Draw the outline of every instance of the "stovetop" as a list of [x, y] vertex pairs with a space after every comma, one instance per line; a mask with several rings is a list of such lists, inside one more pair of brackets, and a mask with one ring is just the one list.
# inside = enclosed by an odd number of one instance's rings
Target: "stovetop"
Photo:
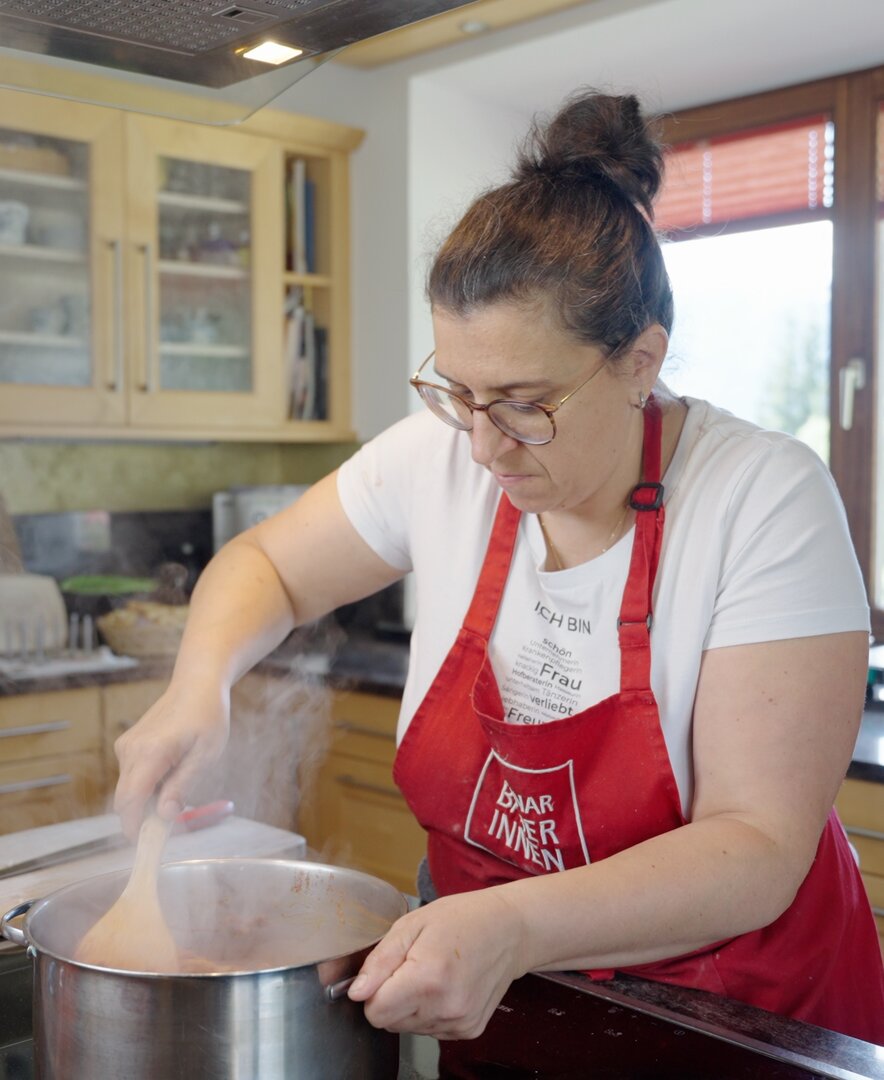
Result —
[[[398, 1080], [479, 1080], [534, 1076], [560, 1080], [691, 1080], [809, 1080], [823, 1076], [835, 1080], [884, 1080], [884, 1049], [697, 992], [682, 991], [620, 976], [606, 984], [590, 984], [579, 975], [527, 976], [513, 984], [481, 1038], [466, 1042], [438, 1042], [430, 1038], [405, 1036], [401, 1039]], [[32, 966], [23, 949], [0, 950], [0, 1080], [31, 1080], [35, 1076], [31, 1024]], [[362, 1080], [358, 1077], [322, 1077], [317, 1080]]]

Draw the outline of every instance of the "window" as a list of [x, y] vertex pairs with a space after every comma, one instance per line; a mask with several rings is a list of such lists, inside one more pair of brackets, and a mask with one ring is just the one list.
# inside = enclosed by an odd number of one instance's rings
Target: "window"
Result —
[[877, 499], [878, 462], [884, 462], [884, 382], [884, 270], [884, 67], [675, 114], [664, 121], [664, 138], [668, 146], [667, 180], [657, 206], [657, 223], [668, 239], [664, 249], [675, 295], [676, 323], [664, 378], [676, 392], [706, 398], [750, 420], [787, 431], [809, 443], [828, 462], [845, 501], [853, 538], [868, 583], [875, 635], [884, 639], [884, 498]]

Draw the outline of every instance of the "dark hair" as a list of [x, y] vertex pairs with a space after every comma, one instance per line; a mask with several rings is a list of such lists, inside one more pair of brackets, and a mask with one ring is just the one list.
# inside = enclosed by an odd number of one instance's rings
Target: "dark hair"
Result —
[[642, 331], [655, 322], [670, 330], [673, 313], [672, 295], [660, 247], [653, 228], [653, 201], [662, 182], [663, 155], [635, 96], [610, 96], [584, 90], [572, 95], [546, 126], [536, 121], [519, 151], [511, 181], [483, 193], [475, 200], [439, 250], [429, 273], [427, 292], [431, 304], [461, 316], [496, 301], [551, 299], [565, 329], [581, 341], [601, 346], [610, 357], [628, 349]]

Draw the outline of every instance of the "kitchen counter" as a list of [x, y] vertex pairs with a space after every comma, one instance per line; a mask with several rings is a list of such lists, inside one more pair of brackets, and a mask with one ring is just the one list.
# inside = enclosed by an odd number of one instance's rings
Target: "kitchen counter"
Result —
[[[309, 646], [306, 652], [291, 642], [286, 642], [259, 665], [256, 670], [274, 674], [318, 679], [337, 689], [352, 689], [385, 696], [399, 697], [404, 686], [408, 662], [408, 643], [401, 640], [381, 640], [365, 633], [338, 640], [328, 652]], [[0, 696], [32, 692], [39, 692], [167, 677], [171, 670], [172, 658], [141, 659], [133, 668], [100, 673], [78, 674], [13, 682], [0, 676]], [[874, 703], [867, 706], [853, 757], [847, 774], [850, 778], [884, 783], [884, 703]]]
[[[439, 1078], [487, 1078], [507, 1075], [548, 1077], [566, 1080], [684, 1080], [805, 1080], [816, 1076], [838, 1080], [884, 1080], [884, 1049], [710, 995], [621, 976], [604, 983], [591, 983], [578, 974], [546, 975], [528, 975], [513, 984], [479, 1040], [440, 1044], [428, 1037], [403, 1037], [400, 1049], [399, 1080], [435, 1080]], [[28, 1080], [34, 1075], [31, 1017], [31, 963], [23, 949], [0, 955], [0, 1076]]]
[[[407, 672], [408, 646], [406, 642], [380, 640], [368, 635], [358, 635], [337, 642], [327, 651], [308, 646], [306, 651], [287, 641], [257, 666], [255, 670], [274, 674], [318, 678], [337, 688], [347, 688], [396, 697], [401, 696]], [[0, 673], [0, 696], [71, 689], [87, 686], [105, 685], [169, 677], [173, 663], [173, 657], [140, 658], [132, 667], [103, 671], [89, 671], [60, 675], [38, 675], [32, 678], [14, 680]]]

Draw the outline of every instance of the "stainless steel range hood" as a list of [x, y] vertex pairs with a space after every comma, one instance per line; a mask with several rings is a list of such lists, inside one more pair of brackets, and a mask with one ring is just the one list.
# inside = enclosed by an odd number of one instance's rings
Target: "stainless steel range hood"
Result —
[[[187, 91], [184, 105], [157, 109], [155, 102], [143, 110], [219, 124], [237, 123], [277, 96], [346, 46], [474, 2], [470, 0], [250, 0], [232, 4], [222, 0], [0, 0], [0, 86], [138, 110], [137, 95], [131, 94], [131, 82], [167, 90]], [[272, 67], [246, 54], [268, 40], [297, 51], [293, 57]], [[114, 100], [113, 88], [98, 85], [112, 81], [83, 78], [111, 71], [130, 83], [129, 92]], [[37, 56], [44, 62], [38, 65], [22, 63]]]

